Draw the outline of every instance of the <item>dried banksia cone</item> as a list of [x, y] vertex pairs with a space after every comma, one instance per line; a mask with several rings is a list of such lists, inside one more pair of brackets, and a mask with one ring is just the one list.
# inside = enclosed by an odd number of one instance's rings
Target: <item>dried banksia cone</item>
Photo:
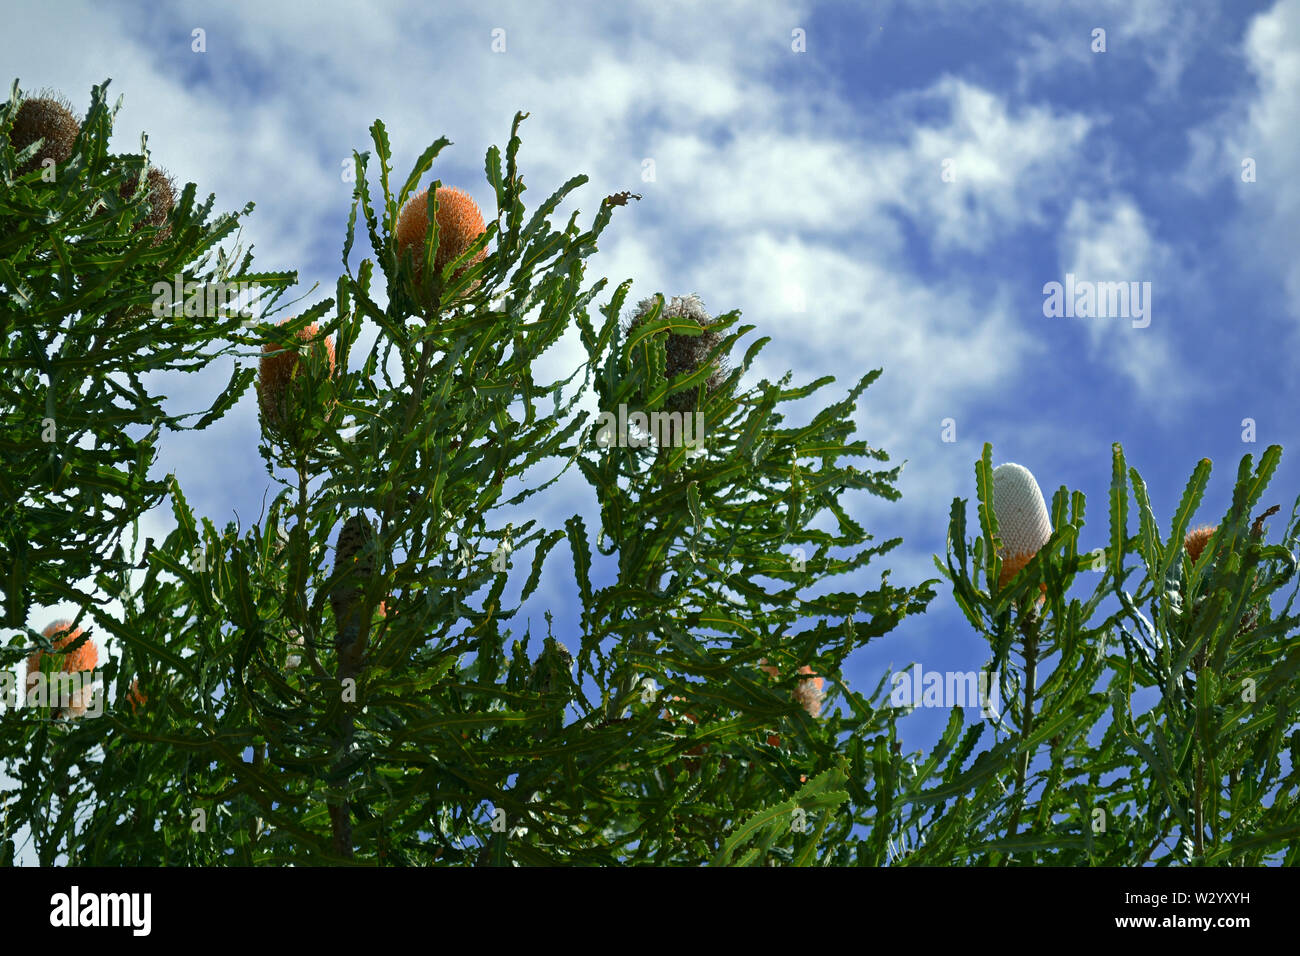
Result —
[[1217, 526], [1207, 526], [1195, 529], [1185, 536], [1184, 547], [1192, 563], [1195, 564], [1203, 552], [1206, 546], [1217, 529]]
[[[170, 235], [170, 226], [167, 221], [175, 203], [175, 182], [162, 168], [151, 167], [145, 175], [148, 192], [147, 201], [149, 205], [149, 211], [143, 222], [136, 225], [137, 230], [143, 223], [161, 230], [154, 237], [153, 244], [158, 244]], [[134, 195], [139, 185], [139, 176], [135, 175], [125, 180], [119, 190], [120, 197], [125, 201]]]
[[[669, 381], [680, 375], [700, 369], [722, 340], [721, 334], [712, 327], [715, 321], [707, 312], [699, 295], [692, 294], [685, 296], [674, 296], [661, 309], [659, 318], [680, 318], [690, 320], [704, 330], [695, 336], [664, 329], [657, 334], [665, 337], [666, 364], [665, 375]], [[696, 389], [686, 389], [668, 396], [664, 404], [666, 411], [687, 414], [695, 412], [699, 403]], [[721, 385], [727, 374], [726, 362], [719, 356], [712, 360], [712, 369], [705, 382], [706, 391], [711, 394]], [[642, 300], [628, 326], [629, 332], [643, 324], [662, 295], [657, 295]]]
[[24, 174], [44, 166], [45, 160], [53, 160], [56, 167], [71, 158], [75, 141], [80, 131], [80, 123], [72, 112], [70, 102], [56, 94], [46, 94], [39, 97], [24, 100], [18, 110], [10, 135], [10, 142], [17, 153], [38, 140], [43, 141], [36, 154], [19, 168], [19, 173]]
[[[80, 628], [74, 628], [69, 620], [60, 620], [52, 623], [42, 632], [44, 637], [51, 638], [56, 652], [36, 651], [27, 658], [26, 673], [30, 689], [32, 676], [41, 672], [43, 659], [47, 657], [60, 657], [62, 662], [57, 671], [70, 674], [93, 671], [98, 662], [98, 648], [92, 640], [86, 640], [80, 647], [65, 654], [56, 653], [80, 638], [84, 631]], [[61, 715], [78, 716], [84, 714], [90, 701], [92, 688], [87, 681], [81, 689], [75, 692], [65, 708], [53, 707]]]
[[1006, 463], [995, 468], [993, 474], [993, 506], [1003, 547], [1001, 572], [999, 576], [999, 587], [1004, 586], [1039, 552], [1051, 536], [1051, 525], [1043, 495], [1031, 472], [1020, 464]]
[[530, 678], [530, 686], [536, 693], [549, 694], [562, 691], [571, 677], [573, 658], [565, 645], [553, 638], [547, 637], [542, 651], [532, 668]]
[[[434, 273], [439, 275], [446, 265], [461, 256], [485, 232], [485, 223], [480, 209], [467, 193], [454, 187], [439, 187], [436, 193], [437, 207], [438, 243], [433, 262]], [[399, 258], [408, 254], [413, 255], [416, 279], [422, 286], [425, 243], [429, 228], [428, 215], [428, 189], [410, 199], [399, 215], [396, 231]], [[479, 262], [486, 256], [486, 248], [478, 252], [470, 262], [454, 275], [458, 276], [469, 265]]]
[[[302, 369], [298, 350], [282, 348], [278, 343], [265, 343], [260, 363], [257, 390], [263, 425], [269, 434], [282, 440], [292, 448], [299, 450], [302, 428], [310, 417], [307, 410], [296, 407], [297, 390], [295, 380]], [[308, 347], [318, 350], [327, 363], [328, 373], [331, 377], [335, 370], [335, 356], [332, 338], [318, 339], [320, 328], [313, 322], [299, 331], [297, 338]], [[332, 409], [325, 409], [326, 418]]]
[[347, 519], [339, 533], [336, 545], [334, 572], [337, 577], [330, 599], [340, 643], [349, 645], [359, 635], [362, 619], [364, 593], [367, 585], [376, 572], [375, 530], [369, 519], [362, 515], [355, 515]]

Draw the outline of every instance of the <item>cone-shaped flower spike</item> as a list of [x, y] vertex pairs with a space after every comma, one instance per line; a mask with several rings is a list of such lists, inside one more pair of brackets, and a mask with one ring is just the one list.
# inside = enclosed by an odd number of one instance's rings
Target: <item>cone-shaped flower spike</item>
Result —
[[18, 170], [21, 175], [44, 166], [46, 160], [52, 160], [56, 167], [70, 159], [76, 138], [80, 131], [80, 124], [72, 112], [71, 106], [61, 95], [51, 94], [25, 100], [19, 108], [9, 137], [14, 150], [19, 152], [39, 140], [43, 143], [34, 155]]
[[1217, 529], [1217, 526], [1206, 526], [1188, 532], [1185, 538], [1184, 547], [1193, 565], [1199, 559], [1209, 541]]
[[[92, 672], [98, 663], [98, 649], [93, 640], [87, 640], [77, 649], [63, 654], [57, 670], [69, 674]], [[83, 716], [87, 710], [93, 693], [93, 686], [88, 682], [79, 689], [72, 691], [70, 700], [60, 702], [68, 706], [54, 706], [56, 715], [68, 717]], [[81, 628], [74, 628], [69, 620], [60, 620], [52, 623], [42, 632], [45, 637], [52, 638], [56, 652], [78, 640], [84, 634]], [[32, 675], [41, 673], [43, 659], [48, 656], [55, 657], [60, 655], [37, 651], [28, 657], [26, 664], [27, 684], [30, 691]]]
[[[438, 274], [449, 263], [461, 256], [485, 231], [485, 223], [480, 209], [468, 193], [453, 187], [440, 187], [436, 194], [437, 204], [438, 246], [434, 253], [433, 271]], [[427, 188], [409, 200], [399, 216], [395, 231], [400, 255], [412, 255], [417, 285], [424, 286], [424, 261], [425, 241], [429, 227], [428, 216], [428, 193]], [[482, 249], [474, 256], [470, 264], [477, 263], [486, 257], [487, 249]], [[463, 265], [456, 275], [468, 267]]]
[[1032, 473], [1022, 465], [1008, 462], [995, 468], [993, 474], [993, 505], [998, 524], [998, 532], [1004, 546], [999, 586], [1005, 586], [1033, 557], [1048, 541], [1052, 529], [1043, 495]]

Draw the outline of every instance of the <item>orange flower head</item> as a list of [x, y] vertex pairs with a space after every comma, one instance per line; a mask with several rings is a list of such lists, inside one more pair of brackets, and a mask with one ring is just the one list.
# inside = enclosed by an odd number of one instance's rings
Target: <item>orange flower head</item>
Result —
[[[793, 694], [794, 698], [812, 718], [819, 718], [824, 697], [823, 687], [824, 679], [819, 676], [813, 676], [808, 679], [802, 680], [796, 685]], [[806, 665], [800, 668], [799, 673], [812, 675], [811, 667]]]
[[72, 673], [93, 670], [98, 662], [98, 650], [93, 640], [88, 640], [78, 648], [66, 654], [58, 655], [57, 650], [66, 647], [82, 636], [83, 632], [81, 628], [72, 628], [71, 621], [59, 620], [49, 625], [42, 633], [46, 638], [54, 638], [53, 642], [56, 652], [50, 653], [38, 651], [29, 656], [27, 660], [27, 676], [40, 672], [43, 658], [47, 656], [62, 656], [62, 666], [58, 669], [66, 673]]
[[1184, 547], [1193, 564], [1199, 559], [1209, 541], [1217, 529], [1217, 526], [1206, 526], [1192, 530], [1185, 536]]
[[[302, 367], [298, 350], [282, 348], [278, 343], [265, 343], [262, 349], [257, 386], [258, 398], [264, 426], [270, 434], [283, 439], [292, 446], [297, 446], [300, 418], [291, 404], [294, 398], [293, 382]], [[323, 350], [330, 377], [335, 373], [335, 354], [332, 339], [328, 337], [320, 341], [318, 325], [312, 323], [299, 331], [297, 339], [313, 348]]]
[[[824, 698], [824, 677], [814, 675], [810, 665], [802, 665], [797, 673], [810, 676], [796, 684], [792, 695], [794, 700], [813, 718], [819, 718]], [[759, 663], [760, 669], [774, 678], [779, 674], [778, 667], [766, 663], [766, 659], [762, 658]], [[769, 735], [768, 743], [774, 746], [779, 744], [779, 735]]]
[[[468, 193], [453, 187], [439, 187], [436, 194], [437, 205], [438, 245], [434, 255], [433, 270], [437, 275], [449, 263], [461, 256], [485, 232], [485, 223], [480, 209]], [[422, 282], [425, 245], [429, 227], [428, 216], [428, 189], [410, 199], [399, 215], [396, 230], [399, 257], [409, 254], [413, 255], [417, 281]], [[481, 249], [468, 264], [477, 263], [486, 257], [486, 249]]]

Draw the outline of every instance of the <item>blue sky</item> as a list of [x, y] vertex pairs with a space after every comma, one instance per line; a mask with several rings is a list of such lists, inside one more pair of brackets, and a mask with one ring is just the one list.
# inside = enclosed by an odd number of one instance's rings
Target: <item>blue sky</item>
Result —
[[[1212, 3], [1195, 0], [1092, 0], [1085, 2], [678, 3], [658, 2], [310, 4], [8, 4], [0, 58], [26, 89], [57, 87], [84, 111], [91, 86], [109, 77], [125, 101], [115, 134], [123, 152], [147, 129], [155, 161], [229, 210], [258, 203], [244, 229], [262, 269], [297, 269], [313, 303], [334, 289], [351, 189], [339, 171], [377, 116], [388, 126], [401, 176], [430, 141], [451, 138], [433, 173], [490, 206], [481, 168], [486, 147], [505, 143], [515, 110], [527, 110], [521, 164], [534, 203], [579, 171], [592, 179], [557, 215], [579, 207], [586, 223], [603, 195], [630, 188], [645, 199], [619, 211], [587, 273], [634, 281], [631, 298], [697, 292], [714, 314], [738, 309], [771, 340], [751, 377], [836, 375], [835, 395], [873, 367], [885, 369], [858, 409], [861, 434], [904, 466], [901, 502], [855, 499], [853, 512], [876, 536], [905, 538], [887, 564], [897, 584], [931, 578], [953, 496], [973, 496], [973, 463], [988, 440], [996, 461], [1027, 465], [1049, 497], [1061, 483], [1086, 492], [1091, 505], [1081, 547], [1103, 545], [1111, 442], [1121, 441], [1166, 524], [1195, 462], [1208, 456], [1216, 469], [1200, 520], [1212, 524], [1225, 509], [1239, 457], [1291, 439], [1285, 411], [1299, 397], [1289, 367], [1300, 318], [1300, 265], [1294, 227], [1300, 212], [1300, 1]], [[217, 521], [256, 514], [269, 481], [256, 454], [257, 406], [251, 390], [228, 418], [203, 433], [168, 436], [158, 468], [176, 473], [193, 507]], [[873, 688], [886, 668], [977, 669], [989, 656], [942, 589], [931, 610], [853, 656], [845, 677], [861, 691]], [[1151, 282], [1150, 325], [1138, 329], [1128, 318], [1045, 318], [1043, 286], [1070, 273], [1089, 281]], [[558, 636], [577, 627], [572, 572], [557, 549], [528, 616], [536, 629], [552, 609]], [[159, 383], [174, 411], [201, 407], [229, 378], [229, 365]], [[551, 527], [590, 505], [577, 482], [562, 486], [539, 516]], [[906, 723], [908, 748], [930, 742], [947, 713], [921, 710]], [[1289, 453], [1263, 503], [1290, 508], [1298, 471]], [[572, 368], [582, 351], [574, 336], [547, 358], [552, 374]], [[165, 536], [170, 514], [152, 516], [146, 533]], [[29, 622], [41, 628], [64, 609], [49, 608]], [[205, 30], [206, 53], [191, 50], [194, 29]], [[1105, 29], [1106, 52], [1093, 52], [1095, 28]], [[955, 421], [957, 441], [941, 440], [946, 418]], [[505, 52], [493, 52], [493, 30], [505, 30]], [[1242, 441], [1245, 418], [1255, 421], [1255, 443]]]

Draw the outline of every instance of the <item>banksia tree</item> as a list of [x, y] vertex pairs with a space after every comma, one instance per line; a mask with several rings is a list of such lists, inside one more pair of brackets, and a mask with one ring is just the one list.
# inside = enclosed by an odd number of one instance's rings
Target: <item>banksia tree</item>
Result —
[[[1275, 544], [1253, 513], [1280, 453], [1242, 462], [1230, 509], [1217, 523], [1214, 561], [1188, 569], [1183, 544], [1210, 472], [1202, 462], [1162, 534], [1143, 484], [1116, 446], [1098, 562], [1081, 557], [1085, 496], [1061, 487], [1047, 505], [1031, 476], [993, 468], [990, 447], [976, 466], [977, 532], [967, 541], [965, 500], [952, 502], [945, 574], [1010, 708], [977, 720], [957, 709], [929, 758], [904, 756], [884, 684], [852, 687], [845, 661], [933, 599], [930, 582], [900, 587], [870, 566], [899, 543], [874, 539], [853, 515], [862, 495], [896, 500], [898, 470], [853, 424], [878, 369], [811, 409], [830, 382], [753, 379], [757, 343], [737, 311], [709, 317], [699, 299], [651, 297], [625, 322], [631, 282], [588, 281], [588, 260], [627, 194], [604, 197], [557, 226], [550, 215], [586, 182], [578, 176], [526, 211], [517, 115], [505, 150], [489, 149], [483, 169], [495, 212], [443, 222], [411, 208], [446, 143], [438, 140], [396, 181], [387, 129], [376, 121], [369, 151], [354, 153], [355, 187], [335, 294], [281, 325], [166, 311], [147, 324], [108, 320], [151, 301], [157, 265], [184, 261], [182, 280], [248, 275], [214, 250], [235, 223], [206, 224], [187, 185], [157, 246], [139, 224], [144, 185], [123, 201], [122, 184], [148, 160], [107, 154], [108, 111], [98, 90], [83, 128], [82, 189], [54, 190], [18, 180], [12, 143], [0, 150], [5, 234], [34, 236], [3, 279], [15, 307], [0, 310], [1, 407], [0, 568], [9, 636], [4, 666], [54, 646], [24, 626], [33, 608], [71, 601], [103, 636], [120, 715], [51, 725], [29, 709], [0, 715], [0, 763], [18, 788], [0, 793], [0, 858], [10, 858], [21, 826], [41, 863], [205, 865], [512, 865], [1264, 862], [1297, 857], [1287, 843], [1300, 829], [1293, 737], [1298, 618], [1268, 604], [1297, 566], [1300, 506]], [[229, 386], [194, 425], [216, 421], [256, 383], [267, 478], [277, 489], [262, 511], [217, 526], [149, 470], [157, 435], [190, 419], [163, 417], [140, 372], [191, 368], [228, 355], [238, 362]], [[599, 442], [601, 418], [625, 407], [701, 415], [700, 443]], [[142, 554], [127, 554], [122, 532], [165, 496], [175, 526]], [[548, 593], [576, 608], [561, 641], [535, 633], [532, 609]], [[573, 330], [585, 354], [576, 366], [543, 377], [541, 359]], [[600, 527], [567, 510], [576, 481]], [[58, 441], [31, 435], [53, 401]], [[0, 110], [0, 132], [12, 130], [18, 98]], [[373, 258], [353, 256], [359, 222]], [[190, 828], [199, 804], [217, 825]]]
[[[1296, 862], [1295, 844], [1285, 834], [1300, 831], [1300, 778], [1283, 768], [1297, 744], [1291, 735], [1300, 689], [1288, 676], [1300, 663], [1299, 616], [1291, 613], [1300, 545], [1300, 499], [1278, 544], [1267, 544], [1264, 521], [1276, 507], [1250, 518], [1280, 459], [1280, 447], [1269, 447], [1256, 468], [1250, 455], [1240, 462], [1231, 505], [1216, 526], [1187, 531], [1209, 481], [1211, 462], [1199, 462], [1163, 534], [1144, 482], [1115, 445], [1102, 547], [1080, 554], [1086, 502], [1082, 493], [1058, 489], [1044, 515], [1028, 478], [1011, 474], [1021, 512], [1003, 508], [988, 445], [975, 469], [981, 527], [973, 545], [965, 539], [965, 501], [953, 501], [946, 572], [958, 605], [991, 650], [990, 672], [1000, 677], [1010, 711], [965, 726], [957, 710], [937, 750], [955, 755], [935, 764], [929, 781], [918, 775], [901, 799], [921, 799], [905, 816], [898, 842], [910, 848], [909, 863], [1060, 864], [1233, 863]], [[1022, 578], [990, 590], [978, 585], [999, 537], [1020, 554], [1035, 548], [1046, 600], [1041, 611], [1028, 607], [1034, 581]], [[1217, 533], [1216, 560], [1184, 576], [1184, 556], [1199, 558]], [[1283, 612], [1275, 612], [1270, 597], [1286, 583], [1292, 593]], [[1019, 670], [1009, 669], [1012, 647], [1033, 651]], [[981, 745], [994, 725], [1013, 732]], [[1154, 693], [1154, 706], [1136, 695]]]
[[[0, 715], [0, 767], [21, 786], [0, 791], [0, 860], [11, 857], [16, 827], [23, 827], [37, 862], [101, 860], [163, 860], [157, 821], [179, 810], [186, 795], [157, 781], [184, 778], [186, 757], [155, 747], [147, 754], [147, 773], [137, 774], [142, 748], [114, 731], [111, 711], [128, 689], [115, 683], [117, 673], [143, 674], [159, 667], [159, 647], [184, 639], [168, 631], [165, 610], [180, 601], [181, 586], [159, 562], [160, 553], [133, 531], [140, 518], [176, 490], [170, 475], [156, 473], [158, 446], [168, 433], [205, 427], [225, 414], [249, 387], [256, 371], [240, 367], [204, 401], [190, 400], [179, 414], [164, 405], [183, 373], [233, 360], [252, 344], [243, 316], [156, 308], [156, 284], [242, 282], [253, 273], [251, 256], [216, 254], [252, 207], [221, 215], [196, 200], [192, 183], [173, 200], [172, 231], [155, 244], [138, 225], [140, 207], [120, 198], [125, 180], [148, 164], [143, 156], [113, 148], [114, 111], [104, 85], [93, 89], [81, 122], [58, 97], [25, 97], [16, 83], [0, 110], [0, 235], [22, 238], [6, 250], [0, 286], [0, 605], [0, 669], [16, 668], [43, 639], [25, 623], [44, 606], [77, 605], [82, 628], [93, 628], [98, 639], [70, 652], [79, 669], [102, 653], [107, 715], [72, 722], [53, 735], [38, 708], [5, 708]], [[171, 702], [161, 712], [196, 711], [197, 685], [187, 679], [158, 685]], [[105, 816], [107, 828], [142, 814], [131, 831], [80, 830], [85, 811], [93, 803]], [[293, 284], [292, 274], [260, 271], [257, 279], [268, 296]], [[47, 158], [55, 162], [56, 188], [32, 171]], [[192, 553], [175, 557], [177, 571], [188, 575]], [[59, 656], [46, 654], [41, 666], [54, 666]], [[125, 607], [120, 613], [107, 610], [114, 599]]]

